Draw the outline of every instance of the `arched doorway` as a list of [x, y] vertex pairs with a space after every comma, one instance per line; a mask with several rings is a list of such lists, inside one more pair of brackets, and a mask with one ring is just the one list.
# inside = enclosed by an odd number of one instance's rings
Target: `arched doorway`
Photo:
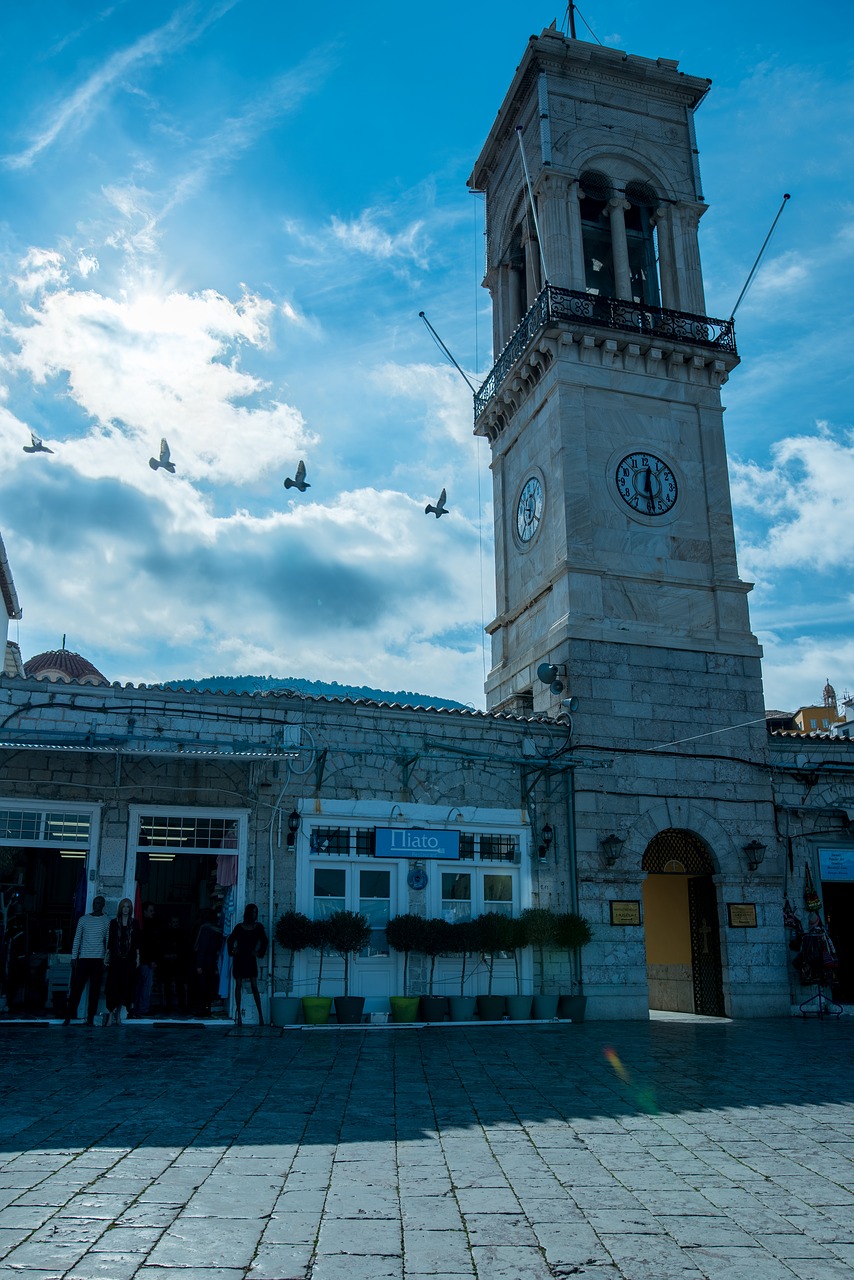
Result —
[[642, 869], [647, 873], [643, 888], [647, 972], [651, 1008], [725, 1017], [718, 914], [712, 859], [703, 841], [690, 831], [669, 828], [651, 839], [643, 856]]

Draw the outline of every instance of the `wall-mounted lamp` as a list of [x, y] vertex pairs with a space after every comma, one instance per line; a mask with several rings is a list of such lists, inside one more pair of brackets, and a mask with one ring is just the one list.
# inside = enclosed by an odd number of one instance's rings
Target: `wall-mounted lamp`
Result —
[[300, 828], [300, 813], [294, 808], [289, 815], [287, 821], [287, 828], [288, 832], [287, 839], [287, 847], [292, 849], [295, 846], [296, 838]]
[[603, 858], [606, 866], [613, 867], [617, 861], [621, 853], [625, 839], [612, 832], [611, 834], [603, 838], [600, 842], [603, 853]]
[[454, 805], [449, 811], [446, 817], [445, 822], [446, 825], [453, 820], [456, 823], [460, 823], [464, 821], [464, 816], [461, 810]]
[[404, 819], [404, 814], [399, 804], [395, 803], [392, 808], [389, 815], [389, 821], [393, 821], [395, 818]]
[[750, 871], [752, 872], [756, 871], [763, 860], [765, 855], [767, 846], [758, 840], [754, 839], [743, 847]]
[[552, 847], [554, 840], [554, 829], [549, 823], [545, 823], [541, 831], [541, 842], [538, 848], [538, 854], [541, 859], [545, 859], [548, 855]]

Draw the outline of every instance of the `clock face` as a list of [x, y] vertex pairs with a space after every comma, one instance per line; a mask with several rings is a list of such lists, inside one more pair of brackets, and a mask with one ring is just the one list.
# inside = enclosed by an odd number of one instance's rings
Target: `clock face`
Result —
[[616, 471], [616, 483], [620, 496], [632, 510], [644, 515], [657, 516], [670, 512], [676, 501], [678, 492], [675, 476], [667, 463], [652, 453], [637, 452], [628, 455], [619, 462]]
[[516, 530], [519, 540], [523, 543], [527, 543], [532, 539], [538, 528], [542, 517], [544, 500], [542, 484], [537, 477], [533, 476], [526, 481], [518, 500], [516, 516]]

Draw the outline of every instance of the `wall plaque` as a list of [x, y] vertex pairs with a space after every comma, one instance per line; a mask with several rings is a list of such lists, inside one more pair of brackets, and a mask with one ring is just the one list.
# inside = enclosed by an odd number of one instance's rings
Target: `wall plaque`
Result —
[[610, 908], [610, 925], [629, 926], [641, 926], [641, 905], [639, 900], [633, 900], [619, 901], [611, 900], [609, 904]]
[[735, 928], [757, 928], [756, 906], [752, 903], [727, 903], [728, 927]]

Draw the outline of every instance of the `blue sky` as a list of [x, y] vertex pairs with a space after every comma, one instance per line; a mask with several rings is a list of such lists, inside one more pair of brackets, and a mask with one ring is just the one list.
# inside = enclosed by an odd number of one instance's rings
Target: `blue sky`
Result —
[[[530, 35], [565, 17], [563, 8], [513, 4], [327, 5], [321, 11], [270, 0], [190, 0], [182, 4], [43, 0], [0, 12], [0, 524], [25, 614], [16, 631], [25, 657], [59, 644], [62, 636], [113, 679], [138, 681], [216, 674], [285, 674], [431, 692], [483, 706], [483, 626], [492, 613], [491, 508], [487, 448], [471, 436], [471, 399], [460, 377], [441, 360], [417, 315], [422, 308], [474, 379], [491, 367], [489, 297], [480, 287], [483, 262], [482, 204], [464, 185]], [[709, 314], [728, 316], [785, 190], [793, 196], [736, 322], [742, 364], [723, 391], [742, 576], [753, 581], [752, 623], [764, 646], [767, 703], [789, 709], [819, 697], [825, 678], [853, 689], [854, 319], [854, 120], [852, 12], [846, 4], [756, 0], [698, 8], [665, 1], [589, 0], [580, 10], [602, 42], [642, 55], [679, 58], [681, 69], [714, 80], [696, 119], [707, 211], [700, 229]], [[166, 435], [178, 468], [174, 477], [147, 466]], [[282, 486], [303, 457], [311, 486], [303, 496]], [[445, 485], [451, 515], [437, 522], [423, 513]], [[53, 456], [22, 453], [32, 428], [55, 450]]]

